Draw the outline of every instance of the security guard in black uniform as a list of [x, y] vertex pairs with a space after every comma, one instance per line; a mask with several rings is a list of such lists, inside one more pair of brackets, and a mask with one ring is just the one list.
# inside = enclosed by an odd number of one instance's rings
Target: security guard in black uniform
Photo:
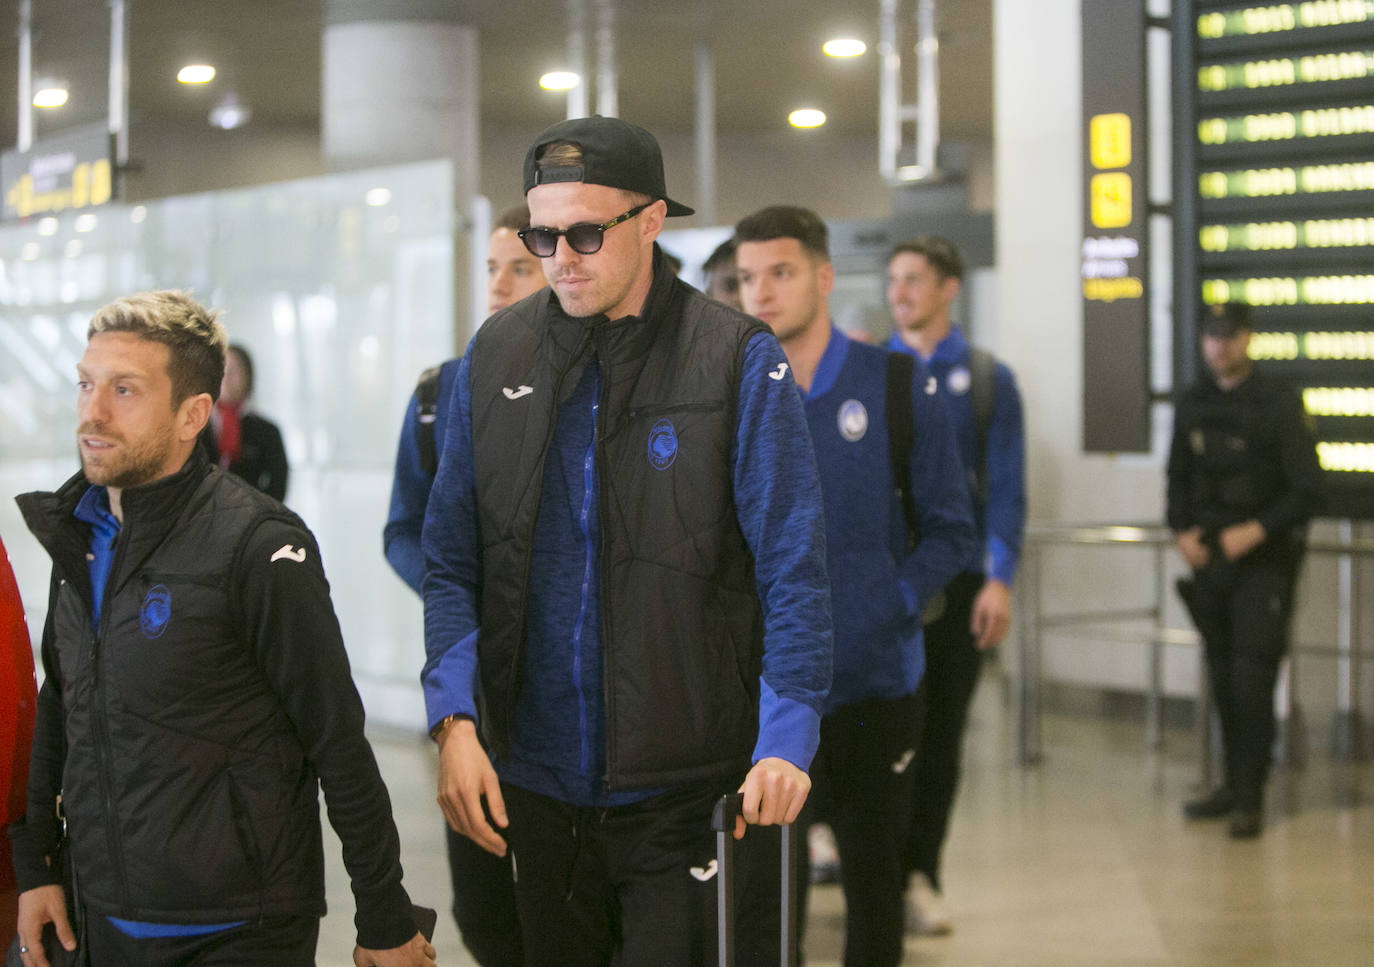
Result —
[[1179, 551], [1194, 572], [1178, 584], [1203, 640], [1225, 754], [1225, 783], [1205, 797], [1184, 805], [1189, 818], [1230, 818], [1230, 836], [1251, 839], [1261, 832], [1263, 792], [1275, 730], [1273, 691], [1287, 639], [1297, 573], [1303, 552], [1306, 523], [1321, 506], [1321, 476], [1312, 433], [1297, 392], [1281, 379], [1256, 371], [1248, 355], [1251, 328], [1247, 306], [1230, 304], [1207, 307], [1202, 318], [1202, 351], [1209, 372], [1178, 398], [1168, 470], [1167, 517]]

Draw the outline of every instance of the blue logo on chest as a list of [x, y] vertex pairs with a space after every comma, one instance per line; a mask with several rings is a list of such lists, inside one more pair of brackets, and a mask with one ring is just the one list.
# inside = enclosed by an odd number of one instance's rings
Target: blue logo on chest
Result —
[[669, 419], [661, 419], [654, 424], [650, 431], [648, 439], [648, 457], [651, 464], [655, 469], [664, 470], [672, 465], [678, 452], [678, 441], [674, 427]]
[[140, 623], [141, 629], [146, 638], [153, 639], [159, 638], [164, 632], [171, 616], [170, 592], [164, 585], [156, 585], [148, 590], [140, 609]]

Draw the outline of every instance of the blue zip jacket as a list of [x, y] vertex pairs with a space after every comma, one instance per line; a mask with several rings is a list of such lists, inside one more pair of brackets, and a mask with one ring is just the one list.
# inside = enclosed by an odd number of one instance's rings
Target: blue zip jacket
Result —
[[[549, 447], [535, 537], [527, 635], [530, 655], [518, 700], [510, 754], [495, 761], [501, 779], [575, 805], [615, 805], [648, 797], [656, 789], [606, 791], [603, 786], [605, 734], [600, 632], [600, 530], [594, 448], [600, 370], [589, 364], [578, 377], [570, 376], [571, 393], [560, 404], [556, 431]], [[736, 435], [730, 456], [739, 523], [755, 558], [755, 577], [765, 619], [758, 736], [752, 760], [777, 756], [806, 769], [819, 741], [819, 720], [831, 669], [816, 667], [817, 653], [830, 653], [831, 622], [828, 598], [809, 589], [825, 586], [823, 510], [805, 416], [781, 348], [772, 334], [760, 333], [748, 342], [741, 376]], [[455, 712], [476, 717], [475, 682], [481, 560], [473, 484], [470, 381], [467, 355], [459, 363], [439, 466], [423, 530], [426, 663], [422, 677], [430, 725]]]
[[[406, 409], [398, 444], [388, 516], [383, 532], [384, 554], [395, 572], [417, 595], [421, 593], [424, 574], [424, 559], [421, 540], [425, 511], [434, 477], [422, 467], [418, 442], [418, 398], [413, 392]], [[441, 365], [433, 431], [437, 453], [441, 452], [451, 404], [451, 396], [459, 360], [451, 359]]]
[[906, 352], [924, 362], [937, 381], [939, 395], [954, 426], [974, 508], [974, 520], [978, 530], [978, 548], [965, 568], [966, 573], [979, 573], [1011, 585], [1019, 562], [1026, 512], [1024, 432], [1021, 399], [1011, 370], [999, 361], [995, 369], [994, 404], [990, 420], [986, 450], [988, 498], [984, 503], [978, 494], [974, 469], [976, 457], [974, 417], [970, 389], [970, 347], [959, 328], [953, 326], [929, 359], [923, 359], [894, 332], [887, 346], [890, 350]]
[[804, 402], [821, 477], [827, 527], [826, 545], [835, 631], [834, 675], [825, 713], [861, 700], [898, 698], [916, 691], [925, 663], [920, 615], [925, 604], [964, 567], [977, 548], [971, 507], [953, 430], [923, 365], [916, 359], [911, 388], [914, 437], [909, 460], [910, 483], [920, 534], [918, 546], [908, 555], [905, 520], [893, 478], [886, 406], [887, 350], [855, 342], [834, 328]]

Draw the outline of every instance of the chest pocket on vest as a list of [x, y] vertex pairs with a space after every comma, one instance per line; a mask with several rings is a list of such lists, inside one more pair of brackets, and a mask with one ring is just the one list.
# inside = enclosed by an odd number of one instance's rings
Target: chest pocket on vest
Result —
[[224, 576], [149, 571], [132, 580], [121, 594], [121, 628], [108, 639], [119, 649], [118, 661], [106, 663], [117, 689], [131, 708], [146, 710], [164, 706], [169, 695], [178, 696], [177, 704], [192, 708], [233, 687], [232, 667], [246, 665], [248, 655], [230, 625]]
[[620, 532], [640, 535], [641, 547], [633, 548], [635, 556], [646, 558], [685, 550], [695, 558], [690, 546], [717, 530], [725, 509], [732, 507], [729, 459], [733, 428], [726, 426], [724, 402], [688, 402], [631, 409], [620, 427], [602, 437], [610, 471], [603, 481], [608, 511], [637, 524]]

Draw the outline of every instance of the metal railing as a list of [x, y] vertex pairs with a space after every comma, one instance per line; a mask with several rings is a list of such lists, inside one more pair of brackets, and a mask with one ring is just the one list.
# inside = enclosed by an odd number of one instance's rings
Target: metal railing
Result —
[[[1027, 529], [1016, 593], [1019, 654], [1019, 680], [1016, 684], [1017, 758], [1022, 765], [1035, 763], [1042, 757], [1040, 728], [1043, 643], [1047, 631], [1081, 635], [1089, 627], [1093, 639], [1145, 644], [1148, 648], [1148, 681], [1145, 691], [1145, 734], [1148, 745], [1158, 747], [1163, 740], [1164, 648], [1173, 645], [1199, 645], [1199, 636], [1192, 628], [1168, 627], [1166, 615], [1174, 540], [1172, 533], [1160, 524], [1096, 524], [1092, 525], [1034, 525]], [[1374, 540], [1355, 538], [1353, 522], [1341, 520], [1335, 540], [1308, 539], [1307, 554], [1333, 556], [1337, 560], [1336, 600], [1337, 628], [1334, 643], [1293, 643], [1280, 684], [1292, 709], [1299, 654], [1335, 655], [1337, 673], [1333, 755], [1350, 760], [1362, 757], [1359, 675], [1362, 652], [1359, 633], [1360, 569], [1355, 566], [1357, 558], [1374, 559]], [[1047, 552], [1055, 546], [1109, 546], [1146, 551], [1152, 556], [1153, 594], [1145, 606], [1045, 614], [1043, 593], [1044, 563]], [[1195, 721], [1203, 784], [1210, 782], [1213, 756], [1212, 719], [1205, 661], [1198, 647], [1199, 691]], [[1279, 742], [1287, 759], [1297, 760], [1303, 747], [1299, 717], [1292, 713], [1281, 720]], [[1150, 633], [1121, 626], [1128, 621], [1151, 621]]]

